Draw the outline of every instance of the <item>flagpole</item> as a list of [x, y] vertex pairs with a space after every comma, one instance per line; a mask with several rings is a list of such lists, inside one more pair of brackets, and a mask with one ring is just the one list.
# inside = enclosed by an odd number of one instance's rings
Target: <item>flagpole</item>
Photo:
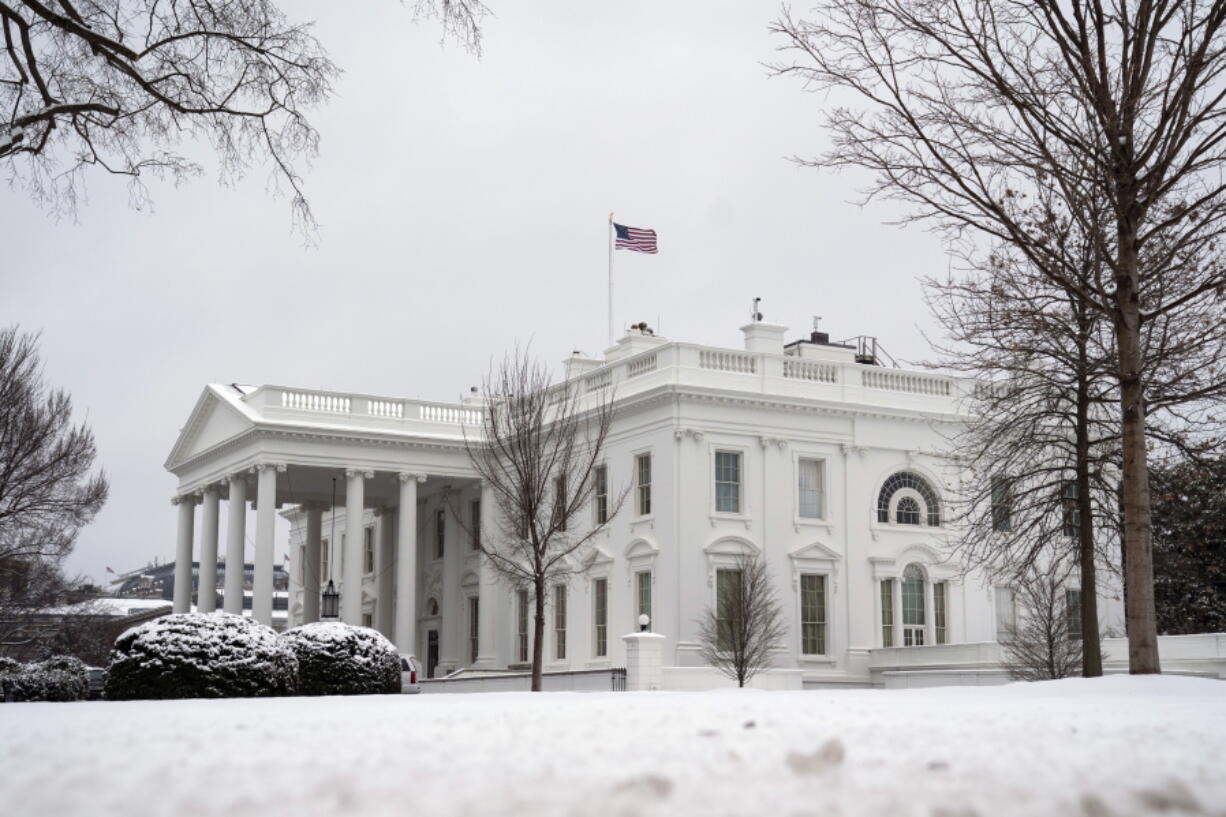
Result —
[[613, 301], [613, 251], [614, 247], [613, 236], [614, 231], [613, 224], [613, 217], [614, 213], [610, 211], [608, 219], [608, 235], [609, 239], [608, 248], [608, 346], [611, 347], [614, 342]]

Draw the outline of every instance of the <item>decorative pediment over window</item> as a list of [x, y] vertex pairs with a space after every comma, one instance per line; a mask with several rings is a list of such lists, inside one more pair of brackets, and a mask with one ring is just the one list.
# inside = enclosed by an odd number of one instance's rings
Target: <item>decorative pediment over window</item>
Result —
[[583, 564], [585, 569], [591, 569], [591, 568], [612, 563], [614, 559], [613, 555], [603, 547], [599, 545], [594, 545], [591, 550], [583, 559]]
[[758, 556], [761, 551], [757, 545], [745, 538], [734, 536], [726, 536], [714, 540], [703, 549], [707, 557], [708, 572], [707, 579], [708, 586], [714, 586], [715, 574], [718, 569], [731, 569], [737, 567], [739, 560], [742, 556]]
[[838, 566], [842, 559], [840, 554], [819, 542], [815, 542], [788, 553], [792, 568], [792, 584], [794, 588], [799, 587], [799, 576], [803, 573], [814, 573], [825, 574], [831, 576], [832, 590], [837, 590], [838, 582]]
[[930, 546], [916, 543], [905, 547], [894, 557], [870, 557], [874, 580], [900, 578], [907, 565], [913, 563], [921, 564], [927, 572], [931, 581], [958, 581], [961, 575], [957, 564]]
[[651, 569], [654, 573], [656, 559], [659, 553], [659, 547], [649, 539], [640, 537], [632, 540], [625, 548], [623, 554], [626, 563], [627, 573], [627, 581], [637, 572]]
[[461, 587], [468, 588], [478, 587], [479, 583], [479, 578], [478, 574], [472, 571], [467, 571], [461, 579]]

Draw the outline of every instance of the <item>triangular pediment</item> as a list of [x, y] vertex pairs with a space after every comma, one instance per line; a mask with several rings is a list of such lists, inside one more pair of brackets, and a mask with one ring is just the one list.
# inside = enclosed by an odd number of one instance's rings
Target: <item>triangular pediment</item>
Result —
[[795, 560], [810, 560], [837, 561], [841, 559], [841, 554], [826, 546], [819, 542], [814, 542], [797, 549], [789, 553], [789, 557]]
[[240, 411], [216, 394], [213, 386], [205, 389], [192, 412], [187, 423], [182, 429], [165, 465], [168, 470], [173, 470], [179, 465], [215, 447], [248, 431], [253, 425], [252, 421]]

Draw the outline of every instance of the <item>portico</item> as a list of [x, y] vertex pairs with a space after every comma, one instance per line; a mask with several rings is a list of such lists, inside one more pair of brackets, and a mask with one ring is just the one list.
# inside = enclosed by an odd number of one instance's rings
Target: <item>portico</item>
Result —
[[[374, 626], [394, 641], [403, 653], [416, 653], [424, 550], [434, 528], [419, 517], [419, 505], [429, 498], [456, 496], [454, 516], [482, 506], [480, 485], [469, 466], [463, 435], [479, 434], [483, 411], [478, 400], [453, 405], [263, 387], [213, 384], [204, 389], [165, 466], [180, 479], [173, 501], [177, 517], [175, 612], [191, 610], [191, 571], [193, 558], [202, 562], [197, 608], [204, 613], [215, 609], [214, 572], [202, 567], [217, 561], [223, 504], [226, 518], [226, 561], [241, 564], [246, 554], [248, 513], [255, 510], [253, 618], [272, 625], [274, 563], [289, 556], [290, 569], [301, 585], [300, 611], [291, 619], [305, 623], [319, 619], [321, 589], [332, 579], [340, 594], [340, 617], [345, 623]], [[300, 512], [305, 526], [302, 546], [287, 554], [275, 552], [278, 509]], [[477, 575], [483, 598], [497, 585], [474, 547], [456, 542], [465, 551], [456, 566]], [[228, 612], [242, 612], [242, 571], [227, 571], [221, 606]], [[492, 648], [492, 635], [479, 640]]]

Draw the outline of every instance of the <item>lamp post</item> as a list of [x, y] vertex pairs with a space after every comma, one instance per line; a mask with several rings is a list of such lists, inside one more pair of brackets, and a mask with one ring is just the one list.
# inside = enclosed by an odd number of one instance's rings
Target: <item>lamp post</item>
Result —
[[339, 595], [332, 580], [333, 552], [333, 547], [335, 540], [336, 478], [332, 477], [332, 486], [331, 529], [328, 545], [329, 554], [328, 563], [328, 582], [326, 588], [322, 594], [321, 613], [321, 619], [335, 619], [339, 617]]

